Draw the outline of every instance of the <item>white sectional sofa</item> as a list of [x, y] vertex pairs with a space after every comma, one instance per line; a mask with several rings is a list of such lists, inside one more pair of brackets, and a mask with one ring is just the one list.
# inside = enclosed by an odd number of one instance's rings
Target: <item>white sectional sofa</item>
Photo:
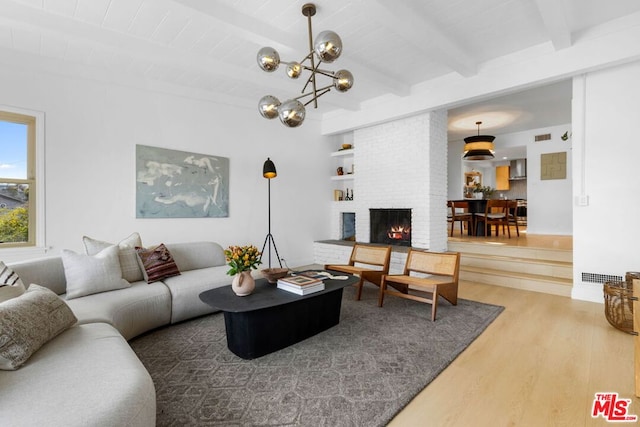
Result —
[[66, 299], [65, 267], [61, 257], [44, 258], [9, 265], [25, 285], [34, 283], [52, 290], [64, 300], [78, 320], [77, 324], [67, 329], [40, 348], [18, 370], [0, 370], [0, 424], [10, 426], [154, 426], [156, 419], [155, 389], [151, 377], [126, 341], [152, 329], [212, 312], [212, 308], [200, 301], [199, 294], [206, 290], [230, 284], [222, 246], [213, 242], [166, 244], [181, 274], [152, 283], [138, 281], [125, 288], [70, 299]]

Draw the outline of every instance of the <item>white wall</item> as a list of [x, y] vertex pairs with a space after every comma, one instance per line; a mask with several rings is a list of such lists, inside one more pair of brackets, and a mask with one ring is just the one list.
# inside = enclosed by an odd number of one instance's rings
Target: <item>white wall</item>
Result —
[[[327, 237], [329, 208], [325, 200], [316, 196], [331, 191], [326, 175], [329, 166], [328, 145], [320, 134], [319, 121], [309, 117], [302, 127], [295, 129], [286, 128], [276, 121], [267, 121], [259, 116], [254, 105], [241, 108], [99, 82], [3, 67], [0, 71], [1, 104], [45, 112], [46, 186], [46, 245], [50, 247], [49, 254], [58, 254], [62, 248], [82, 251], [81, 238], [84, 234], [107, 241], [116, 241], [135, 231], [140, 232], [145, 245], [210, 239], [224, 246], [232, 244], [254, 244], [261, 248], [267, 233], [267, 180], [262, 177], [262, 165], [269, 155], [278, 169], [278, 177], [272, 180], [272, 231], [280, 254], [290, 266], [310, 263], [313, 259], [313, 241]], [[226, 157], [230, 158], [230, 212], [228, 218], [174, 219], [135, 219], [135, 146], [140, 144]], [[15, 252], [0, 250], [0, 258], [15, 262]], [[20, 258], [33, 257], [21, 253]]]
[[[572, 138], [564, 142], [560, 137], [567, 131], [571, 134], [571, 125], [567, 124], [558, 126], [523, 132], [521, 136], [524, 140], [528, 140], [527, 149], [527, 234], [564, 235], [572, 235], [573, 231], [572, 166]], [[541, 154], [567, 152], [567, 172], [566, 179], [541, 180]], [[552, 138], [547, 141], [534, 142], [534, 135], [550, 133]]]
[[463, 198], [464, 168], [461, 159], [463, 151], [464, 143], [463, 141], [449, 141], [447, 149], [448, 151], [447, 155], [448, 157], [447, 177], [448, 182], [447, 189], [447, 200], [458, 200]]
[[[526, 131], [499, 135], [495, 138], [507, 147], [525, 146], [527, 162], [527, 234], [564, 235], [571, 235], [573, 230], [572, 225], [572, 140], [563, 141], [560, 136], [567, 131], [571, 132], [571, 124], [532, 129]], [[567, 152], [567, 178], [562, 180], [541, 180], [541, 153]], [[535, 142], [535, 135], [546, 134], [551, 134], [551, 140]]]
[[[624, 276], [626, 271], [640, 271], [640, 257], [637, 247], [640, 237], [640, 228], [634, 222], [640, 207], [638, 195], [638, 160], [640, 156], [640, 145], [638, 141], [638, 119], [640, 115], [640, 86], [637, 81], [640, 74], [640, 61], [630, 64], [591, 73], [574, 81], [573, 130], [574, 158], [574, 208], [573, 212], [574, 232], [574, 282], [573, 297], [602, 302], [602, 284], [582, 281], [582, 272], [599, 274]], [[580, 196], [588, 196], [588, 205], [580, 206]]]

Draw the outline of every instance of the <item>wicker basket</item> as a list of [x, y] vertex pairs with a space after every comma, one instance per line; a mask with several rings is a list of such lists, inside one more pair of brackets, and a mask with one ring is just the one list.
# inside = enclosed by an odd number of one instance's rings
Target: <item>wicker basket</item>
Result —
[[625, 281], [616, 281], [606, 282], [604, 285], [605, 315], [609, 323], [616, 328], [629, 334], [633, 334], [633, 302], [631, 298], [633, 295], [633, 290], [632, 279]]

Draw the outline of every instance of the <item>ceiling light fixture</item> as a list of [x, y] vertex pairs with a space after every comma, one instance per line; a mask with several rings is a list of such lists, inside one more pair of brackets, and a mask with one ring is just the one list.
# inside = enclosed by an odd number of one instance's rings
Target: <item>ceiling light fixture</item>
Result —
[[479, 120], [476, 124], [478, 128], [478, 135], [464, 138], [465, 143], [463, 159], [466, 160], [489, 160], [494, 158], [495, 148], [493, 142], [496, 136], [484, 135], [480, 135], [480, 125], [483, 123]]
[[[307, 17], [309, 45], [310, 52], [301, 62], [287, 62], [281, 61], [278, 53], [273, 47], [262, 47], [257, 54], [257, 62], [261, 69], [267, 72], [272, 72], [276, 70], [280, 63], [287, 64], [286, 73], [292, 79], [297, 79], [305, 69], [311, 72], [302, 90], [302, 95], [288, 100], [282, 103], [275, 96], [267, 95], [260, 99], [258, 106], [260, 114], [267, 119], [278, 117], [283, 124], [288, 127], [298, 127], [303, 123], [306, 113], [305, 106], [313, 102], [317, 109], [317, 99], [334, 88], [340, 92], [346, 92], [353, 86], [354, 80], [353, 75], [348, 70], [328, 71], [319, 68], [322, 63], [331, 63], [339, 57], [342, 51], [342, 42], [338, 34], [332, 31], [322, 31], [313, 43], [311, 18], [316, 12], [316, 6], [310, 2], [302, 6], [302, 14]], [[332, 83], [324, 87], [317, 88], [316, 75], [322, 75], [332, 79]], [[312, 95], [312, 98], [304, 104], [298, 100]], [[309, 66], [305, 65], [305, 61], [309, 61]], [[305, 93], [310, 84], [310, 91]]]

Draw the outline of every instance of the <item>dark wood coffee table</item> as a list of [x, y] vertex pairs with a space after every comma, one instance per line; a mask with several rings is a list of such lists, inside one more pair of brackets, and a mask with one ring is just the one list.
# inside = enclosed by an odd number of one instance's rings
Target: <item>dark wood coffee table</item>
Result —
[[[266, 279], [257, 279], [255, 291], [250, 295], [243, 297], [236, 296], [230, 285], [206, 291], [200, 294], [200, 299], [207, 304], [224, 312], [228, 348], [235, 354], [244, 359], [254, 359], [294, 344], [332, 327], [339, 323], [343, 288], [355, 284], [359, 278], [350, 275], [347, 280], [324, 279], [325, 290], [302, 296], [277, 288], [276, 284], [269, 284]], [[343, 273], [331, 272], [337, 275], [343, 275]]]

